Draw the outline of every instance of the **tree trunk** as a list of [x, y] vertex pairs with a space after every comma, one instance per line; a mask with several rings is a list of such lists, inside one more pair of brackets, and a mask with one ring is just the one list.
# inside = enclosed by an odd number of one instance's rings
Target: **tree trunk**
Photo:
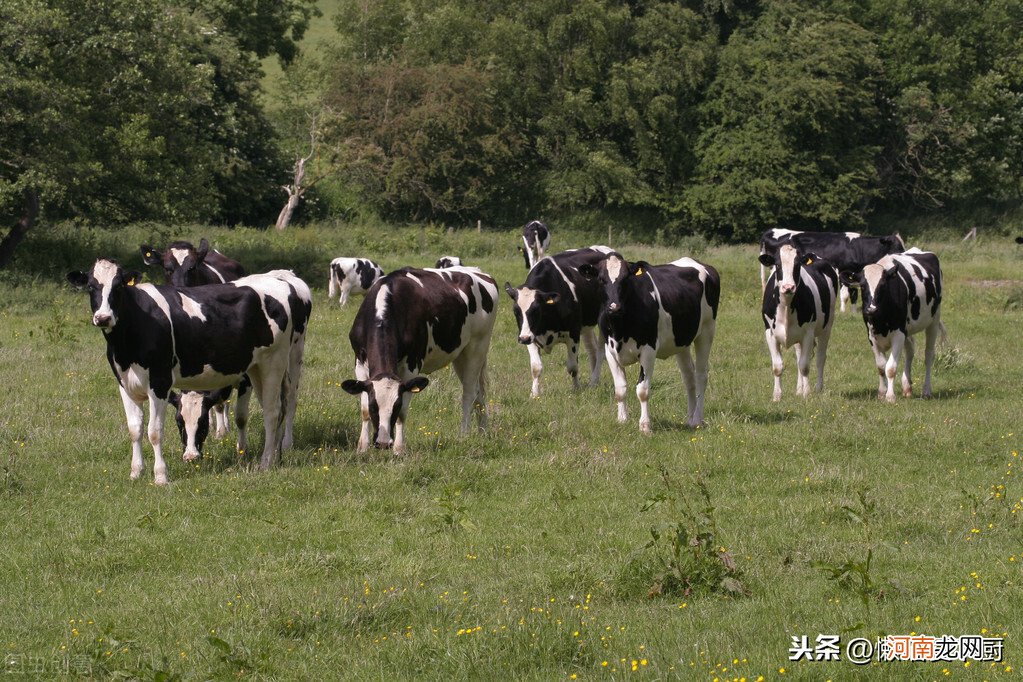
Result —
[[281, 211], [276, 222], [276, 229], [279, 231], [286, 229], [299, 202], [306, 189], [302, 185], [305, 174], [305, 164], [312, 157], [312, 153], [309, 157], [301, 158], [296, 162], [294, 176], [294, 184], [282, 186], [289, 196], [287, 202]]
[[27, 188], [24, 193], [25, 203], [21, 218], [16, 224], [0, 242], [0, 269], [5, 268], [12, 258], [15, 250], [32, 227], [39, 213], [39, 199], [36, 190], [32, 188]]

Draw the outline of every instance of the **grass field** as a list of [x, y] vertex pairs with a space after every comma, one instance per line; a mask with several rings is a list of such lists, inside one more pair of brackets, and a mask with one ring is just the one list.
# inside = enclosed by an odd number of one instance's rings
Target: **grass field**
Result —
[[[62, 285], [63, 273], [103, 254], [139, 268], [138, 242], [167, 240], [172, 229], [151, 225], [119, 233], [69, 228], [32, 235], [12, 272], [0, 273], [0, 381], [6, 389], [0, 412], [0, 528], [0, 639], [10, 672], [34, 678], [89, 673], [97, 677], [313, 679], [759, 679], [1000, 679], [1018, 675], [1023, 618], [1020, 444], [1023, 373], [1018, 355], [1023, 307], [1022, 253], [1013, 244], [931, 245], [943, 259], [946, 293], [943, 316], [950, 335], [934, 373], [935, 399], [878, 403], [873, 363], [859, 314], [847, 313], [835, 323], [824, 393], [797, 400], [790, 353], [781, 404], [770, 403], [772, 380], [759, 317], [759, 284], [753, 247], [706, 247], [692, 241], [688, 252], [721, 270], [723, 290], [704, 429], [681, 429], [686, 406], [674, 362], [658, 362], [651, 400], [655, 434], [642, 438], [635, 423], [615, 424], [610, 375], [605, 371], [599, 387], [573, 395], [560, 348], [547, 361], [542, 399], [530, 400], [527, 354], [517, 343], [509, 300], [502, 298], [490, 359], [492, 431], [458, 439], [457, 381], [449, 370], [439, 371], [411, 407], [407, 456], [356, 453], [358, 403], [338, 386], [352, 375], [353, 360], [346, 336], [358, 304], [343, 310], [325, 297], [327, 264], [336, 255], [371, 255], [387, 267], [430, 264], [439, 253], [457, 253], [498, 278], [520, 284], [525, 273], [511, 233], [445, 232], [437, 229], [303, 228], [283, 233], [197, 228], [173, 231], [182, 238], [206, 237], [253, 269], [293, 266], [313, 287], [315, 300], [296, 424], [296, 447], [276, 470], [261, 475], [236, 462], [229, 440], [210, 443], [200, 465], [185, 466], [176, 434], [168, 431], [169, 487], [153, 486], [149, 446], [145, 481], [129, 482], [129, 438], [100, 332], [90, 326], [87, 298]], [[668, 470], [697, 508], [696, 481], [710, 490], [715, 534], [710, 543], [733, 557], [747, 596], [708, 589], [712, 582], [695, 580], [693, 592], [649, 596], [668, 543], [645, 549], [653, 526], [689, 518], [666, 502], [641, 511], [666, 488], [659, 468]], [[868, 666], [787, 660], [792, 636], [827, 634], [874, 638], [881, 634], [986, 634], [1006, 637], [1002, 664], [896, 663]], [[615, 243], [629, 258], [663, 262], [683, 254], [682, 249]], [[561, 249], [605, 240], [555, 229], [552, 246]], [[851, 581], [831, 580], [821, 565], [839, 566], [854, 563]], [[262, 443], [260, 412], [253, 401], [253, 447]], [[630, 388], [630, 413], [639, 410]]]

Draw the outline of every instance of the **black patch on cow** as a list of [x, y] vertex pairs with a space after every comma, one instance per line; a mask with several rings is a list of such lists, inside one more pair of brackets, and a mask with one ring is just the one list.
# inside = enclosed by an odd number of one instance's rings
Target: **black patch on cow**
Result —
[[481, 306], [484, 312], [489, 313], [494, 310], [494, 299], [485, 288], [481, 287], [479, 289], [481, 302]]
[[274, 297], [268, 295], [264, 297], [264, 303], [268, 315], [277, 325], [282, 330], [287, 328], [288, 322], [288, 312], [282, 304]]
[[376, 263], [370, 260], [361, 258], [356, 260], [356, 266], [355, 271], [358, 278], [360, 287], [365, 291], [368, 291], [382, 271]]

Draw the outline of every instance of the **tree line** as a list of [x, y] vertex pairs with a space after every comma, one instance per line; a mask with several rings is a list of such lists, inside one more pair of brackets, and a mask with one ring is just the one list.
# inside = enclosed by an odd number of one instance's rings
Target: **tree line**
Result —
[[[315, 200], [305, 215], [370, 213], [391, 220], [506, 221], [577, 209], [613, 209], [653, 215], [670, 227], [731, 240], [750, 240], [768, 226], [841, 230], [861, 226], [875, 212], [923, 213], [982, 202], [1019, 200], [1023, 167], [1023, 0], [521, 0], [340, 0], [331, 49], [303, 55], [296, 48], [314, 10], [311, 0], [7, 0], [0, 8], [0, 150], [0, 204], [15, 221], [37, 196], [48, 216], [117, 221], [148, 219], [270, 224], [286, 201], [281, 185]], [[287, 68], [271, 116], [259, 91], [259, 56], [276, 55]]]

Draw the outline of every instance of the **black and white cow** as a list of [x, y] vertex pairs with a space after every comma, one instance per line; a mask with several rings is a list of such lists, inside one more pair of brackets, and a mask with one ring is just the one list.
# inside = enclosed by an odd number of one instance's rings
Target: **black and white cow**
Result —
[[639, 362], [640, 368], [636, 392], [640, 402], [640, 429], [644, 434], [652, 432], [648, 401], [655, 360], [674, 356], [681, 372], [687, 395], [687, 425], [695, 428], [703, 422], [705, 392], [709, 373], [709, 357], [716, 327], [716, 318], [720, 296], [720, 277], [714, 268], [689, 258], [683, 258], [665, 265], [651, 265], [643, 261], [629, 264], [620, 253], [611, 253], [598, 267], [596, 272], [602, 287], [602, 305], [599, 321], [600, 330], [605, 340], [605, 353], [614, 381], [619, 423], [627, 421], [626, 402], [627, 380], [624, 367]]
[[462, 433], [469, 431], [471, 414], [476, 409], [479, 429], [486, 429], [486, 367], [491, 337], [496, 319], [497, 285], [490, 276], [473, 267], [452, 267], [444, 269], [399, 269], [379, 280], [368, 292], [357, 314], [349, 337], [356, 359], [355, 378], [344, 381], [341, 387], [350, 394], [360, 396], [362, 425], [357, 448], [360, 453], [369, 449], [372, 426], [374, 446], [402, 453], [405, 443], [405, 423], [412, 394], [420, 392], [430, 381], [424, 376], [451, 364], [462, 385]]
[[141, 245], [140, 250], [145, 264], [151, 266], [162, 266], [165, 274], [165, 283], [180, 287], [187, 287], [230, 282], [246, 275], [245, 270], [239, 263], [210, 248], [208, 241], [203, 237], [197, 250], [189, 241], [174, 241], [163, 252], [148, 245]]
[[[196, 460], [201, 456], [203, 447], [211, 426], [215, 421], [215, 438], [220, 439], [228, 434], [228, 413], [227, 406], [235, 387], [228, 386], [214, 391], [186, 391], [181, 393], [171, 392], [168, 402], [176, 409], [175, 418], [184, 449], [183, 457], [186, 462]], [[247, 447], [246, 429], [248, 418], [248, 408], [250, 383], [245, 376], [237, 387], [238, 399], [235, 408], [235, 417], [238, 430], [238, 452], [245, 452]]]
[[519, 247], [524, 256], [526, 268], [530, 269], [543, 258], [546, 250], [549, 246], [550, 240], [550, 230], [546, 224], [537, 220], [532, 220], [523, 227], [522, 236], [524, 247]]
[[279, 449], [291, 447], [293, 423], [302, 364], [305, 331], [311, 311], [311, 295], [305, 283], [289, 271], [279, 270], [243, 278], [230, 283], [189, 288], [135, 284], [137, 273], [125, 273], [115, 261], [98, 259], [89, 272], [70, 272], [66, 278], [75, 286], [89, 290], [93, 324], [104, 332], [109, 363], [118, 382], [132, 443], [131, 479], [140, 477], [144, 464], [141, 443], [144, 401], [150, 401], [149, 439], [154, 448], [154, 476], [157, 484], [168, 483], [161, 442], [167, 403], [172, 387], [195, 391], [208, 391], [236, 385], [247, 375], [263, 408], [266, 440], [259, 468], [268, 469], [274, 462]]
[[341, 306], [346, 305], [350, 294], [363, 294], [370, 289], [377, 280], [384, 276], [384, 270], [371, 259], [339, 257], [331, 261], [330, 268], [328, 294], [332, 298], [340, 293], [339, 301]]
[[764, 290], [762, 310], [767, 344], [771, 356], [774, 376], [773, 401], [781, 399], [781, 378], [784, 367], [782, 351], [795, 345], [798, 371], [796, 391], [798, 395], [808, 396], [810, 392], [809, 379], [809, 364], [816, 345], [817, 391], [823, 391], [823, 378], [828, 344], [834, 321], [834, 307], [838, 286], [838, 272], [829, 262], [811, 253], [800, 253], [793, 244], [782, 244], [774, 255], [764, 254], [760, 256], [761, 263], [773, 269]]
[[440, 269], [461, 266], [462, 262], [459, 257], [451, 256], [443, 256], [436, 261], [435, 268]]
[[[901, 236], [897, 234], [875, 237], [853, 232], [834, 233], [830, 232], [803, 232], [781, 229], [773, 229], [765, 232], [761, 239], [761, 253], [772, 256], [783, 243], [792, 243], [800, 253], [812, 253], [827, 261], [841, 271], [856, 271], [872, 263], [876, 262], [885, 255], [904, 251], [906, 247]], [[840, 309], [844, 313], [847, 301], [856, 302], [856, 289], [840, 283]], [[761, 265], [761, 284], [765, 286], [765, 267]]]
[[581, 337], [586, 346], [590, 364], [590, 385], [596, 385], [599, 380], [601, 361], [600, 346], [595, 334], [600, 312], [601, 286], [596, 277], [582, 273], [580, 267], [590, 272], [613, 250], [606, 246], [597, 245], [586, 248], [570, 250], [540, 259], [530, 271], [524, 284], [516, 289], [506, 282], [505, 290], [515, 303], [513, 310], [519, 331], [519, 342], [528, 348], [532, 378], [531, 396], [538, 397], [540, 393], [540, 378], [543, 367], [541, 353], [549, 353], [555, 344], [565, 344], [568, 349], [566, 367], [573, 381], [574, 389], [579, 390], [578, 369], [578, 346]]
[[905, 348], [905, 363], [901, 382], [904, 397], [910, 397], [912, 388], [911, 367], [915, 352], [915, 344], [912, 336], [921, 331], [925, 331], [925, 380], [922, 397], [932, 397], [931, 378], [937, 337], [945, 331], [941, 320], [942, 278], [939, 261], [935, 254], [914, 248], [901, 254], [889, 255], [857, 272], [842, 271], [842, 279], [852, 284], [859, 284], [863, 294], [863, 316], [879, 375], [878, 397], [890, 403], [895, 402], [894, 383], [901, 352]]

